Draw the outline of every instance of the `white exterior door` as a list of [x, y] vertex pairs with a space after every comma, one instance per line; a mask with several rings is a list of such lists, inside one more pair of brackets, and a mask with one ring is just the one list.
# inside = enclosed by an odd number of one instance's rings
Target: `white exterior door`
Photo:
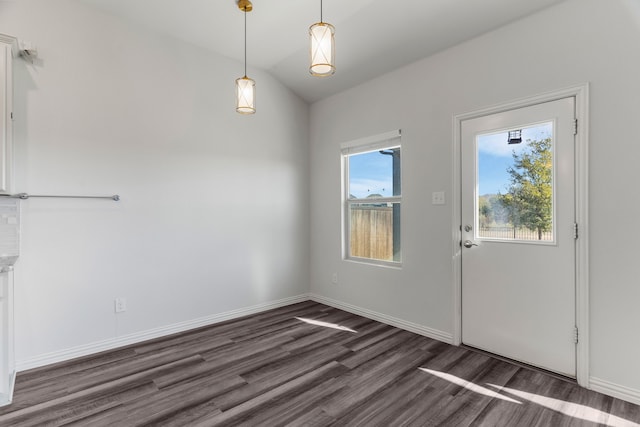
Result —
[[575, 98], [571, 97], [461, 121], [461, 174], [462, 340], [464, 344], [571, 377], [576, 377], [575, 312], [575, 183], [574, 148]]

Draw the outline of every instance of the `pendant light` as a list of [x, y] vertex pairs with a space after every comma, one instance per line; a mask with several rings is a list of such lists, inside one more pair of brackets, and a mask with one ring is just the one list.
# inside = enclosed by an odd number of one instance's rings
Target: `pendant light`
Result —
[[314, 24], [310, 26], [309, 30], [311, 46], [310, 47], [310, 66], [309, 70], [311, 75], [321, 77], [330, 76], [335, 73], [335, 42], [334, 37], [335, 29], [333, 25], [323, 22], [322, 11], [322, 0], [320, 2], [320, 22]]
[[247, 76], [246, 72], [247, 56], [247, 35], [246, 14], [252, 10], [252, 3], [248, 0], [238, 0], [237, 4], [239, 8], [244, 14], [244, 76], [240, 78], [236, 79], [236, 111], [241, 114], [251, 114], [255, 113], [255, 81]]

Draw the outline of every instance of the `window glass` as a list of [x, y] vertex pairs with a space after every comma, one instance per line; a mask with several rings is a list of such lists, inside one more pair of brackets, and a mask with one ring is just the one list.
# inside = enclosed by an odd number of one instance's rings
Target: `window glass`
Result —
[[548, 122], [503, 132], [478, 135], [477, 140], [478, 178], [476, 203], [477, 209], [477, 238], [496, 240], [550, 242], [554, 240], [553, 217], [553, 122]]
[[381, 261], [385, 263], [401, 263], [400, 217], [401, 213], [401, 147], [396, 145], [359, 153], [347, 154], [343, 156], [345, 164], [346, 200], [345, 219], [347, 223], [345, 240], [347, 250], [346, 257], [364, 260]]
[[393, 150], [379, 150], [371, 152], [353, 155], [349, 156], [349, 198], [364, 198], [387, 197], [394, 195], [393, 178]]
[[[400, 250], [399, 231], [400, 203], [384, 203], [374, 204], [359, 203], [349, 205], [350, 229], [350, 256], [354, 257], [393, 262], [400, 261], [401, 255]], [[393, 240], [396, 235], [396, 241]]]

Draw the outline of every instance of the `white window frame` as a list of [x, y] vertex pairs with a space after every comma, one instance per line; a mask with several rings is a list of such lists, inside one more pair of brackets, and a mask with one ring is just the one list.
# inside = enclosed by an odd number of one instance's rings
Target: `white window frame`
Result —
[[[401, 129], [396, 130], [351, 141], [345, 142], [340, 145], [341, 153], [342, 199], [342, 256], [344, 260], [374, 265], [398, 268], [402, 267], [402, 249], [401, 250], [401, 261], [389, 261], [369, 258], [350, 256], [350, 238], [351, 234], [350, 213], [350, 206], [356, 204], [367, 203], [371, 203], [372, 199], [349, 199], [349, 157], [352, 155], [360, 154], [387, 149], [398, 148], [402, 151], [401, 140]], [[402, 207], [402, 196], [403, 195], [395, 196], [375, 198], [375, 203], [397, 203]], [[401, 190], [402, 194], [402, 154], [400, 158]], [[400, 226], [400, 246], [402, 247], [402, 226]], [[402, 217], [402, 209], [400, 207], [400, 217]]]

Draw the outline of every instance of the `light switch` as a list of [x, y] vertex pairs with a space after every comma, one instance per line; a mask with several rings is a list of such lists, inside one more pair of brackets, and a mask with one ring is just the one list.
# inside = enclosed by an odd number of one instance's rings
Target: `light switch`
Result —
[[443, 192], [433, 192], [432, 195], [432, 204], [435, 205], [444, 205], [445, 203], [445, 193]]

